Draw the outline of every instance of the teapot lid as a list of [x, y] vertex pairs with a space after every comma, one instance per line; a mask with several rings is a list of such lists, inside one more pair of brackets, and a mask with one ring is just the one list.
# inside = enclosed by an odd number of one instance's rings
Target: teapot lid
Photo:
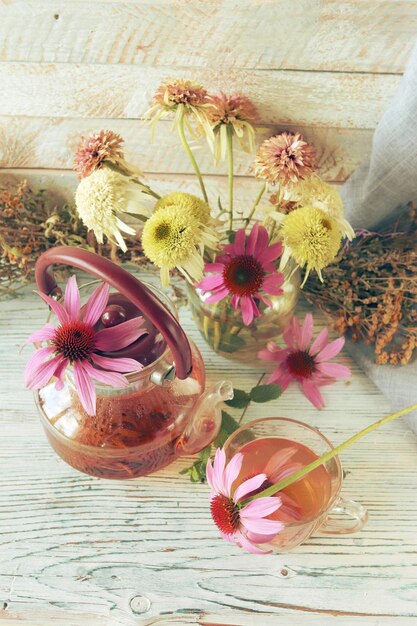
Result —
[[52, 271], [52, 264], [70, 265], [85, 271], [115, 288], [117, 292], [111, 293], [105, 313], [112, 312], [106, 317], [102, 317], [97, 324], [97, 329], [118, 323], [117, 315], [123, 316], [123, 321], [142, 315], [145, 321], [144, 326], [147, 333], [125, 348], [105, 354], [109, 357], [128, 357], [136, 359], [146, 366], [150, 364], [160, 356], [168, 344], [174, 359], [176, 376], [181, 379], [187, 378], [192, 368], [191, 348], [186, 335], [175, 317], [158, 297], [144, 284], [120, 266], [101, 256], [83, 249], [71, 246], [59, 246], [42, 253], [35, 266], [35, 277], [39, 290], [47, 295], [60, 293]]

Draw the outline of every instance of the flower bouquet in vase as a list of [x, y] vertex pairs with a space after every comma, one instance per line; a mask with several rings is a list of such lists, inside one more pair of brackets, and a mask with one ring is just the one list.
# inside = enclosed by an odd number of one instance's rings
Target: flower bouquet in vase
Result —
[[[181, 144], [192, 165], [200, 187], [201, 197], [179, 190], [162, 196], [143, 182], [141, 173], [126, 162], [121, 146], [122, 138], [107, 130], [84, 140], [77, 153], [76, 167], [82, 179], [75, 197], [79, 215], [101, 243], [105, 235], [124, 251], [126, 247], [123, 234], [136, 237], [136, 229], [125, 222], [123, 214], [130, 214], [143, 222], [140, 237], [145, 256], [159, 268], [163, 288], [169, 284], [171, 272], [175, 270], [185, 277], [190, 308], [200, 332], [216, 352], [229, 358], [255, 363], [258, 352], [269, 342], [280, 336], [288, 325], [297, 304], [301, 284], [314, 269], [321, 278], [321, 270], [336, 259], [343, 237], [353, 238], [353, 230], [344, 218], [343, 205], [337, 191], [318, 176], [315, 149], [297, 133], [282, 132], [267, 139], [260, 146], [253, 161], [252, 172], [261, 183], [255, 198], [239, 209], [235, 207], [234, 151], [255, 152], [255, 127], [258, 117], [254, 104], [244, 95], [211, 95], [201, 86], [190, 81], [172, 80], [163, 83], [156, 92], [146, 118], [153, 127], [162, 118], [171, 118]], [[226, 160], [228, 171], [228, 198], [217, 198], [216, 206], [209, 197], [193, 148], [197, 142], [206, 142], [216, 164]], [[144, 202], [144, 198], [152, 199], [153, 207]]]

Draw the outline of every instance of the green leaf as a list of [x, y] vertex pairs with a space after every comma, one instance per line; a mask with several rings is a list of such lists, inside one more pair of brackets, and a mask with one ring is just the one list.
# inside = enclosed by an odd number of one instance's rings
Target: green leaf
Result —
[[259, 403], [263, 403], [277, 398], [282, 394], [282, 389], [279, 385], [275, 384], [260, 385], [253, 388], [250, 393], [250, 399], [254, 402]]
[[224, 411], [222, 411], [222, 429], [223, 429], [229, 434], [230, 434], [236, 430], [239, 426], [238, 422], [228, 413]]
[[219, 350], [228, 353], [232, 353], [240, 349], [246, 345], [244, 339], [237, 335], [229, 335], [220, 341], [218, 348]]
[[250, 401], [250, 397], [248, 393], [243, 390], [238, 389], [234, 389], [234, 396], [232, 399], [225, 402], [228, 406], [236, 408], [245, 408]]
[[235, 239], [236, 233], [236, 232], [232, 230], [227, 230], [226, 233], [228, 237], [229, 243], [233, 244]]

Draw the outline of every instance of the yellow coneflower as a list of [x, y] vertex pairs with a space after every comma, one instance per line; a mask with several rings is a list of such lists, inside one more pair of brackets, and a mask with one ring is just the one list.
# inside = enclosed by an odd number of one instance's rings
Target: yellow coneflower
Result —
[[144, 214], [148, 210], [141, 203], [141, 187], [129, 178], [106, 167], [102, 167], [81, 180], [76, 191], [75, 198], [77, 211], [81, 219], [87, 228], [93, 230], [98, 242], [102, 244], [104, 235], [110, 240], [118, 244], [123, 251], [128, 250], [121, 232], [135, 236], [136, 231], [121, 220], [117, 214]]
[[297, 182], [290, 190], [290, 199], [296, 202], [298, 206], [310, 205], [321, 209], [330, 215], [339, 225], [342, 236], [346, 236], [350, 240], [354, 239], [355, 234], [353, 229], [349, 223], [344, 217], [344, 207], [343, 202], [338, 192], [335, 187], [327, 183], [318, 176], [314, 175]]
[[204, 266], [203, 255], [205, 246], [214, 247], [216, 243], [216, 236], [204, 226], [186, 210], [173, 206], [166, 206], [154, 212], [145, 224], [142, 236], [142, 244], [145, 255], [156, 265], [160, 268], [162, 286], [167, 286], [169, 282], [169, 271], [176, 268], [191, 282], [197, 282], [201, 280]]
[[314, 269], [322, 280], [321, 270], [332, 262], [336, 258], [341, 242], [341, 235], [338, 223], [328, 213], [314, 206], [308, 205], [292, 211], [283, 217], [281, 224], [281, 236], [284, 246], [283, 263], [285, 263], [291, 256], [299, 266], [306, 269], [304, 284], [310, 272]]
[[164, 207], [171, 206], [188, 213], [200, 223], [205, 224], [209, 224], [211, 220], [210, 209], [208, 203], [194, 195], [184, 192], [172, 192], [161, 197], [155, 204], [154, 211], [157, 211]]

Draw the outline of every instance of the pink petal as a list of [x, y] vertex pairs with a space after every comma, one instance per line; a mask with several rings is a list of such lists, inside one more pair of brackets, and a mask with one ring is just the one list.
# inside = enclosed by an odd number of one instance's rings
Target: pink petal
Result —
[[55, 389], [59, 390], [63, 389], [64, 385], [63, 379], [63, 375], [65, 371], [69, 364], [69, 360], [64, 358], [58, 366], [54, 374], [58, 380], [57, 381], [55, 385]]
[[236, 232], [234, 243], [232, 245], [233, 251], [233, 255], [237, 255], [236, 256], [245, 254], [245, 243], [246, 239], [245, 230], [241, 229]]
[[240, 307], [242, 312], [242, 316], [243, 322], [247, 326], [251, 324], [254, 318], [254, 311], [252, 299], [251, 297], [243, 296], [240, 301]]
[[264, 278], [262, 289], [267, 293], [273, 295], [281, 295], [284, 293], [281, 287], [284, 282], [284, 277], [282, 273], [274, 273]]
[[120, 372], [129, 373], [139, 371], [143, 369], [143, 365], [137, 361], [133, 359], [129, 358], [116, 358], [106, 357], [92, 353], [91, 356], [92, 361], [104, 369], [108, 371]]
[[242, 548], [246, 549], [248, 551], [253, 554], [266, 554], [269, 552], [264, 552], [266, 551], [260, 549], [246, 537], [242, 533], [238, 533], [237, 539]]
[[41, 292], [37, 292], [41, 299], [48, 304], [57, 317], [58, 321], [63, 324], [69, 321], [69, 317], [67, 312], [61, 303]]
[[213, 274], [203, 278], [201, 282], [199, 283], [198, 288], [205, 292], [210, 291], [224, 285], [224, 279], [222, 274]]
[[313, 336], [313, 329], [314, 325], [312, 313], [307, 313], [301, 328], [301, 334], [299, 344], [298, 346], [300, 350], [305, 350], [310, 342]]
[[96, 394], [94, 386], [89, 376], [82, 366], [81, 362], [74, 362], [74, 375], [75, 385], [80, 398], [80, 400], [84, 408], [88, 415], [94, 416], [96, 412]]
[[264, 226], [258, 226], [256, 241], [254, 249], [251, 254], [258, 260], [261, 254], [268, 250], [269, 242], [269, 236], [268, 232]]
[[237, 479], [241, 469], [243, 461], [243, 454], [237, 452], [232, 458], [227, 465], [225, 470], [224, 477], [224, 482], [225, 488], [227, 493], [230, 494], [233, 482]]
[[236, 309], [239, 307], [240, 298], [241, 297], [236, 294], [234, 294], [231, 299], [231, 303], [232, 307]]
[[224, 481], [223, 476], [225, 468], [226, 462], [226, 456], [225, 451], [221, 448], [217, 448], [215, 454], [213, 465], [213, 482], [216, 493], [221, 493], [224, 495], [229, 496], [228, 492], [225, 489]]
[[221, 289], [217, 290], [205, 300], [205, 303], [209, 304], [214, 303], [220, 301], [229, 295], [229, 292], [227, 288], [223, 288], [225, 289]]
[[263, 473], [255, 476], [251, 478], [246, 480], [237, 487], [233, 495], [234, 502], [237, 502], [241, 500], [247, 495], [255, 491], [267, 480], [267, 476]]
[[264, 497], [254, 500], [250, 502], [241, 509], [239, 514], [241, 519], [249, 519], [265, 517], [273, 513], [280, 508], [281, 504], [281, 500], [279, 496], [275, 497]]
[[315, 356], [315, 360], [317, 363], [327, 361], [337, 355], [342, 349], [344, 345], [345, 341], [345, 337], [340, 337], [330, 343], [326, 346]]
[[268, 384], [279, 384], [283, 391], [286, 390], [293, 379], [293, 377], [290, 372], [287, 371], [284, 364], [277, 367], [267, 380]]
[[95, 369], [92, 365], [87, 362], [83, 362], [83, 368], [86, 373], [91, 378], [99, 381], [110, 386], [117, 387], [125, 387], [129, 385], [127, 378], [122, 374], [117, 372], [111, 371], [99, 370]]
[[285, 330], [282, 336], [284, 340], [288, 347], [293, 349], [296, 347], [295, 344], [295, 335], [294, 333], [292, 319], [291, 320], [289, 324]]
[[295, 501], [284, 493], [281, 493], [280, 496], [282, 500], [282, 505], [279, 510], [279, 516], [281, 521], [288, 523], [288, 522], [299, 521], [302, 519], [303, 515], [302, 509], [297, 504]]
[[62, 360], [62, 355], [58, 355], [47, 361], [44, 361], [35, 365], [31, 361], [27, 364], [25, 372], [25, 385], [31, 389], [39, 389], [45, 386], [51, 379]]
[[271, 483], [280, 482], [275, 478], [277, 473], [277, 472], [281, 471], [282, 467], [286, 465], [291, 458], [296, 454], [297, 450], [294, 446], [289, 446], [276, 452], [269, 460], [265, 468], [265, 473]]
[[302, 387], [304, 394], [307, 398], [316, 408], [321, 409], [325, 406], [324, 400], [317, 386], [313, 383], [307, 380], [303, 380]]
[[46, 341], [51, 341], [55, 338], [56, 328], [51, 324], [47, 323], [44, 327], [38, 330], [31, 334], [29, 338], [24, 342], [23, 347], [31, 343], [34, 343]]
[[327, 326], [320, 331], [320, 332], [317, 337], [312, 344], [309, 350], [309, 355], [314, 355], [321, 351], [325, 346], [327, 344], [329, 332]]
[[258, 257], [258, 261], [262, 264], [265, 264], [275, 260], [281, 256], [282, 252], [282, 242], [278, 242], [273, 244], [266, 249], [264, 249]]
[[64, 305], [67, 312], [71, 320], [78, 320], [80, 311], [80, 296], [75, 275], [72, 275], [68, 281], [66, 286], [64, 298]]
[[97, 332], [96, 337], [96, 348], [101, 351], [113, 351], [121, 349], [129, 345], [147, 332], [145, 330], [139, 327], [144, 323], [144, 318], [140, 316], [131, 319], [116, 326], [109, 328], [104, 328]]
[[291, 463], [281, 468], [274, 473], [273, 477], [274, 478], [270, 477], [270, 481], [278, 483], [285, 478], [292, 475], [300, 469], [301, 469], [302, 465], [301, 463]]
[[287, 358], [287, 357], [290, 352], [288, 349], [281, 349], [276, 346], [274, 350], [267, 348], [263, 349], [258, 352], [258, 358], [262, 360], [269, 361], [280, 362]]
[[109, 297], [109, 285], [102, 283], [90, 296], [83, 312], [83, 321], [91, 326], [95, 325], [103, 313], [107, 305]]
[[290, 323], [292, 327], [292, 331], [294, 338], [295, 346], [298, 350], [300, 345], [301, 337], [301, 330], [300, 325], [298, 320], [294, 315]]
[[218, 273], [222, 274], [224, 270], [224, 264], [219, 262], [215, 262], [213, 263], [206, 263], [204, 267], [204, 273]]
[[51, 354], [53, 354], [55, 350], [52, 346], [47, 346], [36, 350], [35, 352], [26, 363], [24, 381], [26, 386], [30, 388], [32, 380], [39, 366], [43, 364]]
[[321, 373], [325, 375], [336, 379], [349, 377], [352, 375], [351, 370], [347, 367], [343, 365], [329, 362], [330, 363], [318, 363], [317, 368]]
[[242, 525], [248, 530], [255, 533], [260, 534], [267, 534], [269, 535], [280, 532], [284, 526], [282, 522], [280, 521], [271, 520], [262, 518], [260, 519], [245, 518], [244, 521], [242, 518]]
[[276, 537], [278, 533], [268, 534], [258, 534], [247, 530], [246, 535], [247, 539], [256, 544], [260, 544], [269, 543], [273, 541]]
[[253, 226], [248, 238], [246, 249], [246, 254], [249, 255], [255, 256], [256, 245], [257, 243], [259, 231], [260, 227], [258, 222], [256, 222]]

